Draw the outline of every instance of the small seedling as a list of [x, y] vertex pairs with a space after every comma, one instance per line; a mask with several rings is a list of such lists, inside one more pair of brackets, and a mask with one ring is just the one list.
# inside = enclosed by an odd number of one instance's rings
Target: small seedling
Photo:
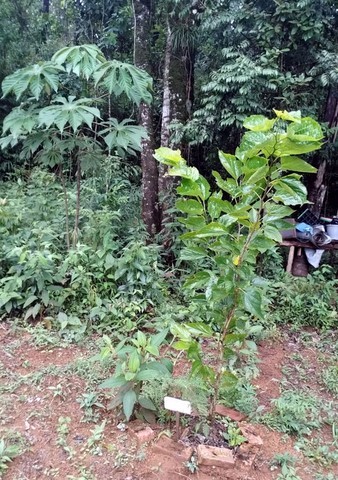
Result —
[[53, 393], [53, 398], [59, 397], [60, 399], [64, 400], [65, 398], [65, 393], [64, 395], [62, 384], [61, 385], [60, 383], [55, 386], [48, 387], [48, 389], [52, 391]]
[[69, 433], [69, 425], [71, 421], [72, 420], [68, 417], [60, 417], [58, 420], [58, 425], [57, 429], [58, 437], [56, 441], [56, 444], [62, 448], [67, 454], [69, 459], [70, 459], [74, 456], [75, 452], [67, 443], [67, 437]]
[[295, 463], [297, 462], [297, 458], [292, 455], [288, 453], [283, 454], [279, 454], [275, 455], [271, 462], [271, 471], [278, 467], [277, 466], [281, 467], [281, 471], [278, 476], [276, 480], [301, 480], [299, 476], [297, 476], [296, 472]]
[[1, 477], [3, 473], [7, 470], [8, 466], [7, 464], [13, 460], [19, 453], [21, 448], [17, 445], [8, 445], [2, 437], [0, 440], [0, 477]]
[[87, 445], [91, 454], [95, 455], [102, 455], [102, 450], [100, 444], [99, 446], [99, 442], [101, 442], [103, 438], [105, 426], [106, 424], [106, 420], [104, 420], [100, 425], [96, 426], [94, 430], [91, 430], [92, 435], [88, 438]]
[[228, 431], [223, 433], [224, 438], [227, 440], [229, 446], [231, 447], [235, 447], [239, 446], [248, 440], [242, 434], [240, 428], [239, 428], [234, 424], [229, 423], [227, 430]]
[[89, 393], [84, 393], [76, 400], [80, 404], [80, 408], [84, 410], [84, 415], [81, 420], [85, 422], [92, 421], [97, 421], [99, 418], [99, 413], [94, 410], [95, 407], [100, 408], [104, 408], [104, 406], [99, 400], [99, 395], [94, 392], [87, 392]]
[[188, 461], [184, 463], [184, 466], [193, 474], [197, 472], [199, 467], [198, 466], [197, 459], [195, 455], [192, 455]]

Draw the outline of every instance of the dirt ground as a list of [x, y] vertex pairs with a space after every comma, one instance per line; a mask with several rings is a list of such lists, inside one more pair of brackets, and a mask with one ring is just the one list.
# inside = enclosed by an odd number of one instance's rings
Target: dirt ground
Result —
[[[140, 445], [135, 434], [140, 423], [134, 421], [121, 431], [121, 420], [115, 417], [113, 412], [92, 405], [85, 406], [83, 394], [97, 391], [96, 385], [110, 374], [89, 360], [98, 350], [97, 341], [92, 339], [82, 345], [61, 345], [56, 341], [46, 345], [39, 335], [30, 333], [20, 328], [13, 329], [10, 324], [0, 323], [0, 436], [8, 443], [18, 445], [21, 453], [8, 465], [8, 469], [3, 475], [4, 480], [31, 480], [52, 478], [70, 480], [150, 480], [213, 479], [272, 480], [292, 480], [296, 477], [282, 476], [280, 468], [271, 468], [271, 460], [277, 454], [289, 453], [298, 458], [296, 469], [298, 477], [303, 480], [338, 480], [338, 465], [334, 462], [325, 468], [321, 461], [311, 460], [295, 449], [296, 438], [270, 429], [260, 423], [254, 423], [254, 432], [262, 438], [263, 444], [250, 471], [242, 474], [211, 467], [200, 467], [192, 474], [182, 460], [183, 445], [177, 444], [177, 452], [170, 449], [162, 439], [170, 433], [170, 425], [151, 425], [155, 433], [155, 439], [149, 443]], [[280, 396], [282, 382], [291, 382], [296, 386], [318, 395], [329, 404], [338, 426], [337, 398], [326, 389], [322, 382], [321, 371], [336, 357], [337, 337], [328, 335], [323, 339], [317, 333], [309, 331], [301, 334], [283, 333], [266, 340], [259, 345], [259, 375], [254, 381], [260, 405], [268, 412], [272, 407], [271, 401]], [[312, 435], [330, 442], [338, 448], [338, 439], [333, 438], [332, 425], [324, 425], [320, 430], [316, 430]], [[157, 448], [163, 443], [165, 448]]]

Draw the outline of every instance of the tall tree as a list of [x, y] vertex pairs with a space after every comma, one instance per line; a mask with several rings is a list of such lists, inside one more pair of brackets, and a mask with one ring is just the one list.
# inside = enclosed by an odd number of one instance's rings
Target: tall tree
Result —
[[[152, 107], [148, 104], [142, 102], [139, 110], [140, 124], [147, 130], [148, 138], [142, 140], [141, 162], [142, 170], [142, 217], [149, 235], [153, 236], [158, 232], [159, 228], [158, 199], [158, 174], [157, 163], [153, 156], [155, 146]], [[151, 45], [150, 34], [152, 29], [153, 9], [153, 2], [150, 0], [133, 0], [134, 16], [134, 64], [140, 68], [151, 74]]]
[[[196, 11], [192, 9], [193, 1], [184, 4], [179, 0], [168, 2], [166, 14], [166, 36], [163, 72], [163, 89], [161, 135], [161, 146], [186, 150], [184, 145], [171, 130], [178, 124], [185, 124], [192, 112], [194, 88], [194, 66], [196, 26], [194, 19]], [[172, 205], [174, 181], [174, 177], [167, 175], [167, 166], [159, 164], [159, 189], [161, 229], [165, 236], [164, 241], [169, 244], [165, 230], [165, 226], [171, 219], [169, 212]], [[188, 152], [184, 151], [186, 157]]]

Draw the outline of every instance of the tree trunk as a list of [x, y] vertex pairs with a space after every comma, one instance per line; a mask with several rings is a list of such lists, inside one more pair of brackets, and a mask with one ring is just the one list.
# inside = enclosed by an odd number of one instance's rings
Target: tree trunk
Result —
[[[327, 161], [323, 160], [318, 166], [316, 177], [309, 189], [309, 196], [308, 194], [309, 201], [313, 203], [311, 210], [315, 215], [320, 216], [324, 203], [328, 188], [325, 182], [327, 174]], [[330, 88], [327, 98], [324, 116], [324, 121], [327, 122], [330, 128], [336, 127], [338, 124], [338, 90]], [[337, 132], [328, 140], [334, 143], [336, 140]]]
[[[158, 232], [159, 228], [158, 203], [158, 174], [157, 163], [153, 156], [154, 150], [154, 137], [153, 118], [152, 107], [143, 102], [140, 106], [140, 123], [146, 130], [148, 134], [148, 138], [142, 141], [141, 161], [142, 171], [142, 217], [148, 233], [152, 238]], [[152, 27], [152, 4], [151, 0], [133, 0], [134, 16], [134, 64], [138, 67], [146, 71], [151, 75], [150, 46], [150, 34]]]
[[50, 0], [42, 0], [42, 13], [49, 14], [50, 8]]
[[[161, 133], [161, 145], [182, 150], [183, 156], [187, 156], [187, 149], [181, 142], [177, 142], [174, 137], [170, 137], [170, 124], [178, 123], [183, 124], [187, 121], [190, 116], [193, 98], [193, 79], [194, 57], [193, 47], [184, 42], [176, 41], [176, 47], [174, 47], [174, 37], [180, 34], [175, 31], [175, 25], [183, 21], [177, 14], [172, 19], [167, 21], [167, 33], [165, 55], [163, 78], [163, 99]], [[175, 182], [175, 178], [167, 175], [167, 166], [161, 165], [159, 171], [159, 180], [160, 216], [162, 232], [164, 233], [164, 240], [167, 244], [167, 237], [165, 225], [172, 220], [168, 211], [172, 207]], [[188, 18], [185, 22], [190, 22]]]

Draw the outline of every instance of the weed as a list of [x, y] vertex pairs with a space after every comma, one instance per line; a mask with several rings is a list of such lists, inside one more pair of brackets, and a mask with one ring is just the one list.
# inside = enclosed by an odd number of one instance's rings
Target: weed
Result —
[[271, 468], [272, 470], [276, 468], [276, 466], [281, 466], [281, 471], [278, 475], [277, 480], [302, 480], [296, 473], [295, 463], [297, 462], [297, 458], [292, 455], [287, 453], [283, 454], [279, 454], [275, 455], [271, 462]]
[[277, 399], [273, 400], [274, 407], [271, 413], [266, 414], [262, 418], [263, 423], [272, 428], [284, 433], [300, 435], [309, 434], [315, 428], [319, 428], [324, 420], [320, 417], [321, 403], [318, 397], [299, 391], [288, 390], [283, 392], [281, 396]]
[[53, 392], [53, 398], [59, 397], [60, 399], [64, 400], [65, 398], [65, 393], [64, 393], [62, 384], [58, 383], [60, 384], [55, 385], [57, 386], [46, 387]]
[[197, 472], [199, 467], [198, 466], [197, 459], [195, 455], [192, 455], [189, 460], [184, 463], [184, 465], [189, 471], [189, 472], [193, 474]]
[[231, 422], [228, 422], [227, 431], [222, 434], [230, 447], [235, 447], [239, 446], [244, 443], [247, 439], [243, 436], [239, 427], [235, 424]]
[[328, 467], [333, 464], [338, 463], [338, 452], [337, 448], [338, 444], [338, 440], [331, 442], [324, 442], [320, 440], [322, 439], [316, 437], [316, 438], [309, 439], [303, 438], [298, 441], [295, 446], [296, 449], [301, 451], [304, 455], [313, 461], [324, 467]]
[[88, 470], [83, 466], [82, 465], [79, 469], [78, 476], [69, 475], [67, 476], [67, 480], [96, 480], [96, 477]]
[[8, 468], [8, 463], [19, 454], [21, 448], [17, 445], [12, 445], [10, 444], [2, 438], [0, 440], [0, 477]]
[[67, 437], [69, 433], [69, 427], [71, 420], [69, 417], [60, 417], [59, 416], [57, 429], [58, 437], [56, 441], [56, 444], [62, 448], [67, 454], [69, 459], [70, 459], [74, 456], [75, 452], [68, 444], [67, 441]]
[[333, 394], [338, 396], [338, 365], [332, 365], [323, 370], [322, 375], [322, 379], [327, 389]]
[[316, 474], [315, 480], [336, 480], [336, 478], [335, 474], [331, 473], [323, 474], [317, 473], [319, 474]]
[[99, 412], [95, 411], [95, 407], [98, 408], [104, 408], [104, 406], [99, 400], [99, 395], [95, 392], [87, 392], [89, 393], [84, 393], [76, 400], [80, 404], [80, 408], [84, 410], [84, 415], [81, 420], [85, 422], [97, 421], [99, 418]]
[[338, 281], [334, 278], [331, 267], [325, 265], [307, 277], [295, 279], [289, 275], [285, 274], [280, 277], [280, 281], [272, 280], [267, 292], [270, 299], [270, 311], [267, 317], [269, 322], [280, 324], [288, 323], [294, 326], [299, 326], [303, 325], [312, 326], [317, 328], [330, 329], [336, 324], [337, 316], [336, 290]]
[[152, 381], [160, 376], [171, 376], [172, 364], [168, 359], [160, 358], [159, 348], [164, 341], [168, 333], [168, 330], [163, 330], [156, 335], [147, 337], [143, 332], [137, 331], [133, 338], [125, 338], [114, 348], [109, 337], [104, 336], [106, 345], [101, 351], [100, 359], [104, 360], [108, 357], [117, 358], [117, 363], [114, 376], [108, 379], [100, 385], [100, 388], [112, 388], [117, 389], [115, 396], [110, 403], [108, 408], [114, 409], [121, 405], [123, 406], [123, 412], [128, 422], [133, 413], [138, 406], [138, 412], [145, 419], [149, 421], [153, 419], [156, 408], [150, 398], [145, 396], [141, 389], [145, 381]]
[[88, 438], [87, 445], [91, 454], [96, 455], [102, 455], [102, 450], [100, 445], [99, 444], [102, 440], [103, 439], [104, 431], [106, 423], [105, 419], [101, 424], [96, 426], [94, 430], [90, 430], [92, 435]]

